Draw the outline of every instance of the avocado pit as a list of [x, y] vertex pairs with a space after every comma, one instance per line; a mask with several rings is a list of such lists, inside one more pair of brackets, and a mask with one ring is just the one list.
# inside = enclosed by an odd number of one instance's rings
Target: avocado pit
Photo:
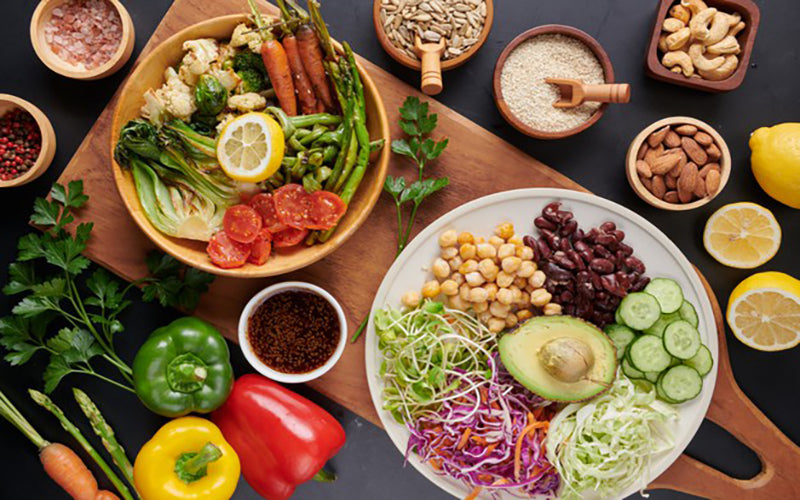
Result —
[[566, 337], [560, 337], [547, 341], [539, 350], [537, 354], [546, 371], [555, 378], [564, 382], [576, 382], [586, 378], [594, 363], [594, 356], [590, 347], [584, 342], [576, 338]]

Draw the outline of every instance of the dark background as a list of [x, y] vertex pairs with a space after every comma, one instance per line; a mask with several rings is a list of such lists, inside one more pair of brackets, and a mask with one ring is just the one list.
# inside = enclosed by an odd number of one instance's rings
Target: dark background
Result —
[[[723, 267], [710, 258], [702, 246], [702, 227], [711, 213], [724, 204], [748, 199], [772, 209], [783, 228], [783, 244], [777, 256], [760, 270], [778, 270], [799, 276], [800, 213], [771, 200], [758, 187], [749, 169], [748, 135], [757, 128], [800, 119], [800, 4], [795, 0], [760, 0], [762, 19], [747, 79], [739, 89], [726, 95], [712, 95], [650, 80], [643, 73], [643, 59], [658, 2], [654, 0], [563, 0], [559, 1], [497, 0], [494, 27], [485, 46], [467, 65], [445, 74], [445, 90], [439, 100], [602, 196], [634, 209], [661, 228], [708, 277], [724, 308], [731, 289], [751, 272]], [[527, 28], [550, 23], [572, 24], [597, 38], [611, 57], [618, 80], [632, 84], [632, 103], [612, 107], [599, 123], [577, 137], [552, 142], [540, 142], [517, 133], [500, 117], [492, 101], [491, 78], [496, 57], [510, 40]], [[34, 197], [46, 194], [131, 66], [99, 82], [78, 82], [53, 74], [36, 58], [29, 40], [29, 23], [36, 1], [4, 0], [0, 45], [0, 90], [32, 101], [50, 117], [58, 137], [58, 151], [49, 172], [29, 185], [0, 191], [1, 230], [0, 259], [3, 264], [12, 261], [17, 238], [29, 230], [25, 223]], [[728, 142], [733, 158], [733, 174], [725, 191], [709, 205], [685, 214], [653, 209], [634, 195], [624, 176], [623, 159], [630, 140], [645, 126], [662, 117], [679, 114], [693, 116], [712, 124]], [[309, 484], [299, 487], [294, 498], [307, 500], [401, 498], [433, 500], [450, 498], [409, 467], [381, 429], [312, 393], [310, 397], [324, 405], [344, 424], [349, 441], [332, 462], [340, 477], [334, 485]], [[734, 372], [743, 390], [795, 443], [800, 442], [800, 403], [796, 390], [800, 382], [798, 349], [772, 354], [748, 349], [729, 334], [728, 340]], [[132, 456], [165, 420], [145, 410], [131, 395], [90, 379], [71, 376], [54, 397], [89, 436], [91, 432], [67, 388], [75, 383], [93, 396]], [[0, 498], [67, 498], [44, 474], [30, 443], [9, 425], [0, 420], [0, 447], [6, 455], [0, 474]], [[336, 38], [349, 40], [357, 52], [414, 85], [419, 77], [391, 60], [378, 45], [372, 26], [372, 2], [368, 0], [324, 0], [323, 12]], [[689, 454], [738, 478], [750, 478], [761, 469], [757, 457], [723, 430], [706, 421], [688, 448]], [[77, 447], [60, 428], [53, 417], [31, 403], [24, 391], [29, 387], [41, 388], [42, 358], [18, 369], [0, 361], [0, 386], [45, 437]], [[127, 332], [117, 340], [122, 358], [132, 359], [138, 344], [150, 331], [178, 316], [176, 312], [138, 303], [123, 318]], [[126, 3], [137, 29], [136, 57], [170, 4], [170, 0], [131, 0]], [[235, 499], [258, 499], [257, 495], [241, 480]], [[233, 353], [235, 368], [241, 374], [249, 369], [238, 350]], [[688, 498], [676, 492], [654, 491], [651, 499]], [[0, 309], [6, 314], [12, 304], [3, 296]]]

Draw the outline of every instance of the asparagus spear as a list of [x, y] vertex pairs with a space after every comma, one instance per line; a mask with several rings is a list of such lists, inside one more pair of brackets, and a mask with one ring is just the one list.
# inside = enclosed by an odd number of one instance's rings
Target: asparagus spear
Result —
[[59, 421], [61, 425], [68, 433], [72, 435], [103, 471], [121, 495], [126, 500], [135, 500], [128, 488], [103, 458], [92, 446], [77, 427], [71, 422], [67, 418], [61, 409], [47, 396], [40, 392], [29, 388], [29, 393], [35, 402], [53, 414]]
[[116, 439], [114, 431], [105, 419], [98, 408], [85, 392], [77, 388], [73, 388], [74, 396], [81, 409], [89, 420], [96, 435], [100, 437], [103, 445], [111, 456], [114, 463], [130, 484], [134, 486], [133, 473], [133, 467], [126, 454], [125, 450]]

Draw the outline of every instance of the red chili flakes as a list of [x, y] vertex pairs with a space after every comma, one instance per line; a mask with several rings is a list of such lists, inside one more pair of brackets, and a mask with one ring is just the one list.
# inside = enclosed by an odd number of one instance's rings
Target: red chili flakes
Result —
[[41, 151], [42, 138], [38, 125], [30, 113], [20, 108], [13, 108], [0, 117], [0, 180], [6, 181], [11, 180], [27, 172], [35, 163]]
[[106, 0], [71, 0], [53, 9], [45, 28], [45, 39], [56, 56], [68, 63], [91, 70], [108, 62], [118, 49], [122, 39], [122, 23], [119, 14], [111, 3]]
[[321, 296], [303, 291], [285, 291], [269, 298], [260, 305], [248, 320], [248, 339], [257, 357], [269, 367], [282, 373], [306, 373], [314, 370], [325, 364], [332, 356], [339, 341], [340, 333], [340, 322], [336, 311], [332, 305]]

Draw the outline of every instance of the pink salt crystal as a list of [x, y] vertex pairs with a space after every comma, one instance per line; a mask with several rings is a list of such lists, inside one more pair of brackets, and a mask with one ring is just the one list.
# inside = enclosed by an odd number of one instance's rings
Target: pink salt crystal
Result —
[[66, 62], [89, 69], [94, 69], [106, 63], [118, 49], [121, 42], [121, 21], [117, 12], [107, 0], [70, 0], [53, 10], [45, 28], [46, 40], [55, 54]]

